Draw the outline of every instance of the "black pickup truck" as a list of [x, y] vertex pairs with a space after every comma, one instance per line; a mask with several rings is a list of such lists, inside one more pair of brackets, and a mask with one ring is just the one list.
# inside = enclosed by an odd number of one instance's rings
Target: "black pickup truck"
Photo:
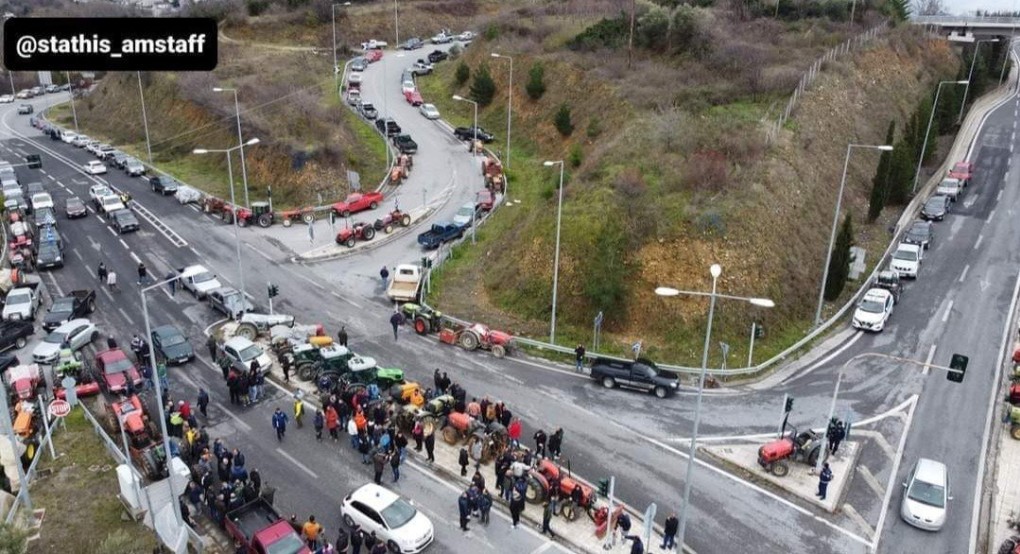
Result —
[[416, 142], [412, 139], [410, 135], [405, 134], [401, 134], [393, 137], [393, 143], [402, 154], [416, 154], [418, 146]]
[[62, 324], [73, 319], [86, 317], [95, 311], [95, 304], [96, 294], [94, 290], [74, 290], [68, 296], [56, 299], [44, 317], [42, 326], [46, 331], [50, 331], [58, 327]]
[[[457, 127], [454, 131], [455, 136], [462, 141], [466, 141], [473, 140], [476, 136], [474, 127]], [[494, 135], [486, 131], [482, 127], [477, 127], [477, 139], [485, 143], [491, 143], [494, 139]]]
[[420, 234], [417, 239], [418, 243], [426, 249], [433, 249], [437, 248], [446, 242], [462, 237], [464, 233], [464, 228], [456, 224], [447, 222], [445, 223], [433, 224], [430, 230]]
[[662, 376], [653, 362], [640, 358], [634, 361], [628, 361], [604, 358], [597, 358], [592, 365], [591, 378], [602, 383], [607, 388], [613, 388], [617, 386], [636, 389], [655, 393], [656, 397], [663, 398], [672, 395], [677, 391], [679, 384], [676, 378]]

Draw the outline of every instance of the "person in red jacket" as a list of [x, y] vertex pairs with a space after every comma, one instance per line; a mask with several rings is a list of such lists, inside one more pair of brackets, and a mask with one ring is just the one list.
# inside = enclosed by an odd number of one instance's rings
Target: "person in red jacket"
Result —
[[514, 448], [519, 448], [519, 441], [523, 431], [522, 423], [519, 418], [514, 418], [507, 429], [508, 435]]
[[339, 416], [335, 408], [331, 405], [326, 408], [326, 426], [330, 436], [334, 441], [338, 441], [338, 436]]

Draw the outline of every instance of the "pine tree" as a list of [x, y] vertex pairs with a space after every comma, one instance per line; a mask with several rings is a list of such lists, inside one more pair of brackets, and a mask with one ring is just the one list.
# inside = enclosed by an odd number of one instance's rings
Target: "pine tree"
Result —
[[556, 113], [554, 119], [554, 124], [558, 131], [565, 137], [567, 137], [571, 135], [574, 129], [574, 125], [572, 122], [571, 109], [567, 103], [562, 103]]
[[533, 100], [538, 100], [544, 94], [546, 87], [544, 80], [544, 68], [541, 63], [535, 62], [531, 67], [529, 71], [529, 79], [525, 87], [528, 96]]
[[463, 86], [467, 82], [470, 77], [471, 72], [469, 67], [466, 63], [462, 61], [458, 66], [455, 72], [455, 79], [458, 86]]
[[[868, 221], [873, 222], [877, 219], [885, 205], [890, 193], [890, 183], [892, 156], [892, 152], [888, 151], [882, 151], [873, 181], [873, 185], [869, 202]], [[886, 138], [884, 144], [893, 144], [895, 128], [895, 121], [890, 121], [887, 132]]]
[[[927, 97], [919, 105], [917, 111], [918, 121], [920, 124], [918, 130], [918, 136], [917, 153], [922, 159], [924, 163], [929, 162], [937, 147], [937, 129], [933, 121], [930, 129], [928, 124], [932, 117], [933, 97]], [[925, 132], [929, 132], [926, 140], [925, 136]], [[921, 148], [925, 149], [921, 155]]]
[[903, 138], [895, 144], [891, 159], [890, 167], [889, 188], [887, 200], [887, 204], [898, 205], [905, 205], [909, 200], [912, 191], [916, 160], [908, 143]]
[[942, 89], [936, 111], [935, 117], [939, 135], [949, 134], [954, 129], [959, 112], [959, 103], [962, 97], [961, 85], [953, 84], [946, 84]]
[[489, 71], [487, 64], [483, 63], [478, 69], [469, 90], [471, 98], [477, 102], [480, 107], [488, 106], [492, 101], [496, 91], [496, 85]]
[[824, 298], [828, 301], [833, 301], [837, 299], [844, 289], [849, 276], [849, 267], [852, 260], [850, 248], [854, 245], [851, 215], [847, 213], [836, 239], [829, 266], [828, 278], [825, 284]]

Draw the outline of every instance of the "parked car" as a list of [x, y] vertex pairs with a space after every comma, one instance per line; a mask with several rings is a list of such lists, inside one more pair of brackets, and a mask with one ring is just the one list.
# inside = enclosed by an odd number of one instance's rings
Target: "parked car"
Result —
[[877, 273], [874, 283], [873, 281], [871, 288], [882, 288], [888, 291], [892, 294], [894, 302], [898, 304], [902, 291], [902, 284], [899, 275], [896, 271], [888, 270], [884, 270]]
[[951, 177], [947, 177], [941, 180], [936, 189], [936, 194], [948, 196], [954, 203], [963, 192], [963, 184], [961, 180]]
[[593, 363], [591, 370], [591, 378], [607, 388], [613, 388], [617, 386], [653, 392], [659, 399], [675, 394], [679, 387], [678, 379], [674, 377], [667, 377], [661, 374], [655, 364], [649, 360], [641, 358], [633, 361], [628, 361], [605, 358], [597, 358]]
[[368, 41], [361, 43], [362, 50], [372, 50], [381, 49], [385, 48], [389, 44], [385, 41], [373, 39]]
[[403, 79], [401, 85], [401, 93], [406, 96], [408, 93], [413, 92], [417, 90], [416, 85], [413, 79]]
[[367, 533], [374, 533], [380, 542], [388, 545], [389, 552], [415, 553], [420, 552], [434, 541], [434, 528], [432, 522], [412, 504], [390, 490], [370, 482], [357, 489], [343, 499], [340, 506], [341, 518], [349, 529], [357, 525]]
[[423, 105], [424, 101], [419, 91], [415, 90], [407, 92], [404, 95], [406, 101], [413, 106], [418, 106]]
[[27, 343], [27, 339], [34, 334], [34, 324], [30, 321], [4, 321], [0, 323], [0, 350], [7, 350], [13, 348], [21, 349], [25, 347]]
[[32, 361], [41, 364], [50, 364], [56, 361], [65, 341], [72, 351], [77, 351], [99, 339], [99, 332], [96, 326], [89, 319], [80, 318], [70, 320], [53, 329], [32, 352]]
[[251, 369], [253, 360], [257, 360], [261, 372], [268, 372], [272, 366], [272, 361], [262, 348], [248, 339], [243, 337], [236, 336], [227, 340], [223, 345], [221, 349], [221, 355], [225, 356], [231, 361], [231, 365], [237, 369], [246, 373]]
[[412, 50], [419, 49], [424, 47], [424, 42], [420, 38], [416, 37], [412, 37], [403, 43], [400, 48], [404, 50]]
[[476, 206], [479, 211], [491, 211], [494, 205], [494, 197], [492, 192], [488, 189], [482, 189], [476, 193]]
[[920, 245], [925, 249], [929, 249], [935, 239], [933, 224], [929, 221], [915, 221], [907, 231], [904, 236], [903, 242]]
[[451, 42], [454, 40], [454, 36], [445, 29], [430, 39], [433, 44], [446, 44]]
[[18, 106], [17, 113], [21, 115], [31, 114], [35, 111], [31, 104], [22, 104]]
[[99, 206], [98, 211], [103, 214], [108, 215], [118, 211], [125, 210], [126, 208], [120, 196], [114, 194], [110, 194], [99, 199]]
[[108, 158], [109, 163], [119, 169], [124, 169], [127, 161], [131, 158], [124, 153], [116, 150]]
[[362, 101], [359, 106], [359, 111], [366, 119], [370, 120], [374, 120], [378, 117], [378, 112], [372, 103], [368, 102]]
[[100, 144], [96, 149], [95, 155], [101, 160], [107, 160], [113, 157], [117, 151], [112, 145], [106, 144]]
[[221, 287], [208, 292], [207, 297], [212, 308], [222, 313], [232, 319], [238, 319], [245, 313], [252, 311], [254, 307], [247, 299], [243, 297], [241, 292], [235, 289], [228, 287]]
[[98, 210], [102, 206], [101, 198], [108, 196], [116, 196], [108, 186], [100, 184], [89, 187], [89, 198], [92, 203], [94, 208]]
[[904, 491], [900, 513], [903, 520], [911, 525], [924, 530], [937, 531], [943, 527], [946, 519], [948, 502], [952, 500], [948, 470], [944, 463], [921, 457], [915, 464], [903, 485]]
[[76, 133], [67, 130], [63, 130], [61, 134], [61, 140], [65, 143], [73, 145], [78, 136]]
[[392, 118], [381, 118], [376, 120], [375, 124], [377, 129], [382, 133], [384, 133], [388, 136], [393, 136], [401, 133], [401, 128]]
[[36, 266], [39, 270], [43, 269], [62, 268], [64, 266], [63, 249], [63, 241], [60, 237], [53, 239], [57, 232], [51, 228], [50, 233], [51, 240], [39, 241], [36, 257]]
[[119, 209], [108, 214], [112, 225], [119, 235], [129, 232], [138, 231], [140, 228], [140, 222], [132, 211], [128, 209]]
[[140, 176], [144, 175], [145, 171], [145, 166], [138, 160], [133, 158], [129, 158], [124, 165], [124, 169], [126, 173], [130, 176]]
[[921, 219], [928, 220], [942, 221], [948, 213], [950, 209], [951, 201], [949, 197], [939, 194], [928, 199], [925, 203], [920, 213]]
[[168, 176], [162, 175], [148, 177], [151, 190], [162, 195], [174, 194], [178, 191], [179, 186], [176, 180]]
[[347, 217], [352, 214], [371, 209], [375, 209], [383, 200], [383, 196], [381, 193], [372, 191], [363, 193], [353, 193], [349, 195], [342, 201], [333, 204], [332, 209], [335, 214], [341, 217]]
[[476, 134], [474, 127], [457, 127], [454, 131], [455, 136], [462, 141], [469, 141], [474, 139], [475, 137], [484, 143], [491, 143], [494, 139], [494, 135], [493, 135], [482, 128], [478, 126]]
[[4, 209], [10, 211], [21, 211], [25, 213], [30, 213], [30, 207], [27, 201], [19, 191], [14, 192], [3, 192], [4, 204]]
[[431, 120], [435, 120], [440, 118], [440, 114], [437, 108], [432, 104], [427, 103], [423, 103], [419, 105], [419, 112], [426, 118]]
[[33, 193], [30, 201], [33, 211], [37, 211], [43, 208], [54, 208], [54, 203], [51, 195], [45, 192], [39, 192], [37, 193]]
[[882, 332], [893, 310], [895, 301], [891, 292], [883, 288], [874, 288], [867, 291], [856, 307], [852, 320], [853, 328], [867, 331]]
[[464, 43], [468, 43], [472, 41], [477, 36], [474, 32], [470, 31], [465, 31], [456, 37], [458, 41]]
[[382, 59], [383, 55], [383, 51], [380, 49], [370, 49], [365, 52], [364, 58], [367, 62], [372, 63], [376, 62]]
[[396, 146], [399, 152], [403, 154], [414, 154], [417, 152], [418, 146], [416, 142], [412, 139], [410, 135], [404, 134], [393, 136], [392, 140], [395, 147]]
[[24, 320], [29, 321], [34, 320], [36, 314], [40, 306], [41, 300], [41, 296], [37, 286], [31, 287], [20, 287], [10, 290], [7, 294], [3, 309], [0, 313], [3, 320]]
[[96, 292], [92, 290], [82, 289], [71, 291], [67, 296], [55, 299], [43, 319], [42, 326], [44, 330], [50, 331], [74, 319], [84, 318], [95, 311], [95, 304]]
[[419, 59], [419, 60], [415, 62], [411, 69], [412, 73], [416, 76], [425, 75], [431, 74], [434, 69], [432, 64], [424, 61], [423, 59]]
[[107, 174], [107, 166], [100, 161], [95, 161], [90, 161], [84, 164], [83, 168], [86, 173], [92, 175]]
[[214, 274], [201, 265], [193, 265], [179, 269], [179, 283], [184, 290], [189, 290], [197, 299], [204, 299], [210, 291], [223, 287]]
[[364, 71], [368, 66], [368, 61], [364, 58], [359, 57], [354, 59], [350, 64], [350, 68], [352, 71], [359, 72]]
[[35, 181], [27, 184], [25, 188], [26, 193], [30, 196], [35, 196], [33, 195], [45, 193], [45, 190], [41, 182]]
[[435, 223], [430, 229], [418, 235], [417, 240], [418, 244], [427, 250], [434, 249], [449, 241], [461, 238], [464, 234], [464, 228], [451, 222]]
[[92, 140], [85, 135], [75, 135], [71, 141], [72, 146], [79, 148], [83, 148]]
[[54, 93], [59, 91], [59, 87], [54, 84], [50, 84], [45, 87], [45, 92], [48, 93]]
[[964, 187], [968, 186], [973, 175], [974, 169], [974, 165], [972, 162], [962, 161], [954, 164], [953, 168], [949, 170], [948, 177], [957, 179], [962, 182]]
[[186, 363], [193, 359], [195, 355], [191, 345], [181, 331], [173, 325], [163, 325], [152, 330], [151, 337], [153, 348], [156, 354], [168, 364], [172, 365]]
[[6, 94], [1, 96], [0, 97], [0, 103], [13, 103], [15, 99], [13, 95]]
[[94, 155], [97, 155], [98, 150], [101, 145], [100, 141], [94, 139], [90, 139], [92, 140], [87, 141], [84, 147], [85, 150]]
[[118, 348], [113, 348], [96, 354], [95, 365], [101, 376], [101, 384], [109, 393], [119, 393], [126, 392], [128, 380], [132, 383], [133, 387], [140, 387], [143, 383], [141, 375], [134, 363], [130, 360], [124, 351]]
[[348, 74], [347, 78], [347, 82], [350, 87], [360, 87], [363, 77], [360, 72], [353, 72]]
[[449, 55], [445, 52], [441, 50], [435, 50], [429, 54], [428, 53], [427, 60], [431, 63], [437, 63], [444, 60], [448, 59]]
[[452, 219], [452, 223], [464, 228], [471, 227], [479, 215], [477, 205], [473, 202], [462, 205], [455, 214]]
[[901, 242], [893, 254], [890, 264], [890, 268], [902, 277], [908, 277], [914, 279], [918, 278], [919, 268], [923, 259], [923, 249], [918, 245]]

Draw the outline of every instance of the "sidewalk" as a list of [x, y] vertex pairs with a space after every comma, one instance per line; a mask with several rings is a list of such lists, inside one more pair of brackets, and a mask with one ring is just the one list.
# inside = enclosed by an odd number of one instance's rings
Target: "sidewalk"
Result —
[[[991, 496], [990, 517], [988, 533], [989, 542], [987, 551], [992, 552], [1008, 538], [1020, 533], [1020, 531], [1008, 528], [1008, 520], [1014, 517], [1020, 518], [1020, 440], [1012, 439], [1009, 423], [1002, 423], [999, 417], [999, 436], [996, 447], [993, 481], [988, 492]], [[1013, 351], [1020, 347], [1020, 342], [1014, 342]], [[1007, 359], [1004, 363], [1011, 364], [1011, 360]], [[1000, 409], [996, 414], [1002, 413]]]

